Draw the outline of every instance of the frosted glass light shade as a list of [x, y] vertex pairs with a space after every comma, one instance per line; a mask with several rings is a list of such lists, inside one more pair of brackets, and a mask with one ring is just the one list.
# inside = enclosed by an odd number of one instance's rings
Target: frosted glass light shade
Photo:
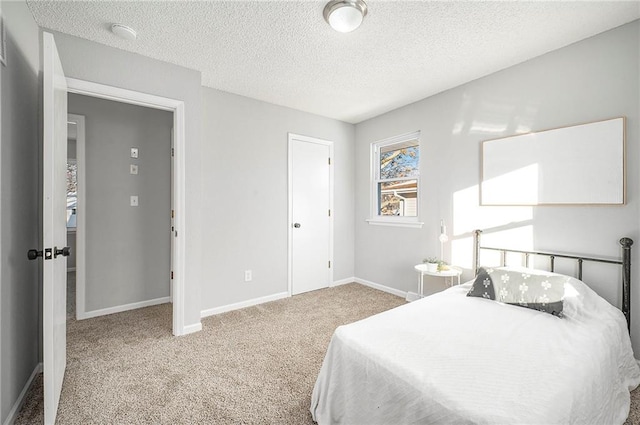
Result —
[[367, 12], [367, 7], [363, 0], [333, 0], [326, 5], [323, 13], [326, 20], [334, 30], [344, 33], [350, 32], [358, 28], [361, 24]]
[[360, 11], [350, 6], [344, 6], [334, 11], [329, 17], [329, 23], [336, 31], [345, 33], [350, 32], [358, 28], [362, 24], [363, 17]]

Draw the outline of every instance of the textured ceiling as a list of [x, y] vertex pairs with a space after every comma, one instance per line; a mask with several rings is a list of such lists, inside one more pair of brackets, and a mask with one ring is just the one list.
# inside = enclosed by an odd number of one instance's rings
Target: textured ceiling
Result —
[[[344, 34], [333, 31], [322, 18], [325, 1], [106, 1], [31, 1], [27, 3], [40, 26], [200, 71], [205, 86], [349, 122], [356, 123], [640, 18], [640, 2], [525, 1], [393, 1], [367, 0], [369, 12], [362, 26], [352, 33]], [[133, 27], [139, 33], [136, 42], [119, 39], [109, 31], [110, 24], [118, 22]]]

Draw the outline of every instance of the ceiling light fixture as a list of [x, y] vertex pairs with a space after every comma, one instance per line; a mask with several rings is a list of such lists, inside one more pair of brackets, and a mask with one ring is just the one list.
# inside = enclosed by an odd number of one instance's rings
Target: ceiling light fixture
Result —
[[133, 29], [127, 26], [121, 24], [112, 24], [111, 29], [114, 34], [124, 39], [132, 41], [137, 39], [137, 32]]
[[323, 13], [324, 18], [335, 31], [346, 33], [351, 32], [359, 27], [367, 13], [367, 4], [362, 0], [331, 0], [325, 7]]

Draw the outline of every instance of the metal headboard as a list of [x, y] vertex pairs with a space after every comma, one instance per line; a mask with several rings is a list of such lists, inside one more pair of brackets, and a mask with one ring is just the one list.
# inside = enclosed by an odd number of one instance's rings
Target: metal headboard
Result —
[[480, 250], [489, 250], [501, 252], [501, 260], [502, 266], [506, 266], [506, 253], [518, 253], [524, 255], [525, 261], [525, 265], [529, 267], [529, 259], [531, 255], [550, 257], [549, 271], [554, 272], [555, 258], [573, 259], [577, 261], [578, 267], [578, 279], [582, 280], [583, 262], [586, 261], [613, 264], [622, 266], [622, 311], [626, 318], [628, 330], [630, 331], [631, 319], [630, 293], [631, 289], [631, 247], [633, 244], [633, 240], [626, 237], [620, 239], [619, 242], [623, 251], [621, 260], [613, 260], [563, 254], [545, 252], [517, 250], [505, 248], [497, 248], [481, 246], [480, 238], [483, 230], [474, 230], [474, 270], [477, 275], [480, 265]]

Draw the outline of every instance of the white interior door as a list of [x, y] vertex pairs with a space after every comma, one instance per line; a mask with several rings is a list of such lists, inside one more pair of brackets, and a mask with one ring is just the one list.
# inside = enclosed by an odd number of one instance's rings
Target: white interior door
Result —
[[66, 81], [53, 36], [45, 32], [43, 36], [43, 249], [43, 357], [44, 393], [44, 424], [54, 424], [56, 416], [66, 365], [66, 254], [64, 248], [66, 244], [66, 172], [67, 150], [67, 88]]
[[332, 277], [331, 267], [332, 253], [332, 219], [331, 215], [332, 193], [332, 179], [331, 166], [332, 146], [329, 142], [298, 136], [290, 136], [289, 144], [290, 164], [290, 177], [291, 257], [291, 294], [297, 294], [328, 287]]

